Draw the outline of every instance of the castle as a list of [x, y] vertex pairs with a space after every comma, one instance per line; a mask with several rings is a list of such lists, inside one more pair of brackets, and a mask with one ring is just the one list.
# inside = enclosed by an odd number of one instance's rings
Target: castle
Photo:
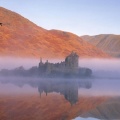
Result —
[[57, 74], [55, 75], [59, 74], [59, 75], [64, 73], [65, 74], [77, 74], [78, 72], [79, 64], [78, 63], [79, 57], [75, 52], [71, 52], [71, 54], [66, 57], [64, 62], [63, 60], [61, 63], [54, 63], [56, 64], [52, 63], [49, 63], [48, 60], [44, 63], [43, 64], [42, 59], [40, 59], [39, 68], [39, 70], [41, 74], [44, 73], [47, 75], [53, 74]]
[[56, 64], [52, 63], [49, 63], [48, 60], [44, 63], [43, 63], [41, 58], [40, 61], [38, 68], [39, 70], [39, 74], [42, 76], [60, 76], [64, 77], [68, 76], [66, 77], [71, 76], [85, 76], [89, 75], [87, 76], [91, 75], [92, 71], [90, 69], [86, 68], [80, 68], [79, 65], [79, 57], [76, 52], [71, 52], [71, 54], [66, 57], [64, 62], [63, 60], [61, 63], [54, 63]]
[[4, 69], [3, 68], [0, 72], [0, 75], [5, 76], [31, 76], [48, 77], [58, 77], [67, 78], [65, 77], [73, 78], [74, 76], [74, 78], [78, 77], [76, 78], [83, 77], [87, 77], [91, 76], [92, 72], [92, 70], [88, 68], [85, 68], [79, 67], [79, 57], [76, 52], [71, 52], [71, 54], [66, 57], [65, 60], [60, 63], [49, 63], [48, 60], [44, 63], [43, 63], [41, 58], [40, 61], [40, 62], [38, 66], [34, 66], [31, 68], [27, 70], [26, 71], [23, 67], [19, 67], [12, 70]]

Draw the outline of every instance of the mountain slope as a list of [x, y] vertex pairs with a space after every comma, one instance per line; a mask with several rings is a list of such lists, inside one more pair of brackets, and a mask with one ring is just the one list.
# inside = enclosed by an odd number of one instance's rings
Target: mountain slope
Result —
[[78, 36], [75, 35], [71, 33], [61, 31], [51, 30], [53, 31], [46, 30], [36, 25], [27, 19], [16, 13], [1, 7], [0, 8], [0, 22], [4, 24], [1, 26], [0, 27], [0, 55], [3, 56], [11, 56], [28, 57], [32, 57], [55, 58], [62, 58], [69, 54], [71, 51], [75, 51], [77, 52], [79, 56], [86, 57], [108, 57], [108, 55], [104, 53], [103, 52], [87, 42], [83, 40]]
[[93, 36], [89, 36], [85, 35], [87, 36], [82, 36], [83, 39], [94, 45], [102, 50], [108, 54], [109, 54], [113, 56], [120, 57], [120, 35], [106, 34], [102, 34], [100, 35]]

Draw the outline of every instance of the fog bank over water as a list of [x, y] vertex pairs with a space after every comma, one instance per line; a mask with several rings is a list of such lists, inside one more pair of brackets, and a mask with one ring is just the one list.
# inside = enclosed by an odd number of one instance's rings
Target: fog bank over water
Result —
[[120, 80], [118, 79], [106, 79], [102, 78], [104, 79], [94, 79], [92, 82], [92, 87], [89, 89], [80, 88], [79, 91], [79, 95], [82, 96], [108, 96], [115, 97], [120, 96], [120, 92], [117, 91], [120, 91]]
[[29, 59], [30, 58], [26, 59], [28, 58], [23, 58], [9, 57], [0, 57], [0, 70], [3, 69], [13, 69], [17, 67], [22, 66], [27, 69], [33, 66], [38, 66], [39, 60], [40, 59], [31, 59], [33, 58]]
[[[56, 88], [58, 93], [58, 91], [60, 86], [62, 87], [62, 90], [69, 90], [69, 87], [73, 94], [76, 91], [73, 91], [78, 89], [78, 92], [79, 96], [84, 97], [84, 96], [88, 97], [95, 96], [105, 96], [116, 97], [120, 96], [120, 92], [117, 91], [120, 91], [120, 80], [118, 79], [81, 79], [83, 78], [77, 79], [66, 79], [48, 78], [44, 79], [27, 77], [0, 77], [0, 94], [8, 95], [29, 94], [33, 93], [35, 94], [39, 94], [38, 89], [38, 88], [42, 88], [41, 89], [45, 87], [45, 89], [50, 90], [55, 87], [55, 91], [53, 90], [50, 92], [56, 92]], [[88, 89], [88, 86], [91, 82], [91, 87], [90, 85]], [[59, 82], [60, 81], [62, 82]]]
[[109, 71], [110, 70], [115, 71], [120, 70], [120, 59], [79, 59], [79, 66], [83, 66], [81, 67], [85, 66], [83, 67], [88, 67], [94, 70], [100, 70]]
[[94, 76], [99, 77], [115, 78], [120, 78], [120, 59], [80, 59], [79, 62], [79, 66], [82, 67], [87, 67], [91, 69], [92, 69], [93, 73]]
[[[16, 57], [18, 58], [14, 57], [0, 57], [0, 70], [3, 69], [13, 69], [17, 67], [22, 66], [26, 69], [27, 69], [34, 66], [38, 66], [38, 65], [40, 61], [40, 59], [30, 58], [22, 58]], [[47, 60], [49, 60], [49, 62], [55, 63], [60, 62], [65, 60], [63, 59], [60, 60], [56, 59], [58, 60], [50, 59], [51, 60], [48, 59], [43, 59], [41, 60], [45, 63]]]
[[[86, 67], [92, 69], [93, 73], [93, 76], [103, 77], [107, 77], [120, 78], [120, 59], [86, 59], [80, 58], [79, 61], [79, 66], [82, 67]], [[33, 66], [38, 66], [40, 59], [19, 58], [11, 57], [0, 57], [0, 70], [3, 69], [13, 69], [17, 67], [22, 66], [26, 69], [28, 69]], [[49, 62], [57, 63], [58, 62], [64, 61], [64, 59], [58, 60], [51, 60], [53, 59], [49, 60]], [[47, 59], [43, 59], [43, 62], [46, 62]]]

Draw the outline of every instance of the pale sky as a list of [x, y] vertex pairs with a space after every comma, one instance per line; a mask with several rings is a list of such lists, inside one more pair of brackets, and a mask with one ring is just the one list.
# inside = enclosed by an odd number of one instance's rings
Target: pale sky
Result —
[[83, 35], [88, 35], [107, 34], [120, 34], [120, 0], [0, 0], [0, 6], [16, 12], [33, 22], [39, 26], [49, 30], [52, 29], [56, 29], [71, 32], [80, 36]]

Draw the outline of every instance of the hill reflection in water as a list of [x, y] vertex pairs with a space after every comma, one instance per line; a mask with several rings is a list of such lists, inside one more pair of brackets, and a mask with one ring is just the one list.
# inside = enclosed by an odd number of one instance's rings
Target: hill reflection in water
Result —
[[15, 77], [6, 77], [2, 78], [1, 76], [0, 81], [0, 120], [7, 120], [11, 119], [14, 120], [18, 119], [23, 120], [34, 120], [32, 119], [41, 120], [70, 120], [75, 118], [79, 116], [82, 117], [87, 118], [89, 117], [101, 119], [108, 119], [106, 118], [112, 119], [116, 118], [118, 119], [120, 118], [119, 114], [120, 112], [119, 105], [120, 97], [119, 99], [120, 93], [118, 92], [120, 89], [119, 85], [120, 81], [117, 79], [93, 79], [95, 80], [88, 79], [84, 79], [80, 80], [76, 79], [58, 79], [46, 78], [42, 79], [38, 78], [31, 78], [25, 77], [21, 78]]

